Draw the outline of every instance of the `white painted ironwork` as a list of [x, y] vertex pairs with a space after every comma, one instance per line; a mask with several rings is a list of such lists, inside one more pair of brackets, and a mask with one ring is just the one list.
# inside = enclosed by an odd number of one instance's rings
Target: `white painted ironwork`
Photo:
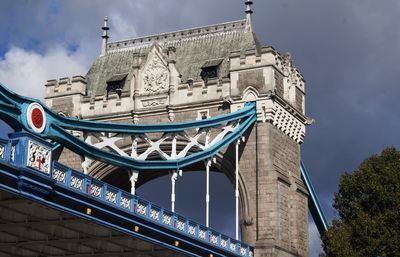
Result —
[[175, 203], [176, 197], [175, 192], [176, 182], [178, 178], [178, 176], [182, 176], [182, 170], [178, 170], [180, 171], [173, 171], [171, 177], [171, 208], [172, 212], [175, 212]]
[[222, 247], [226, 249], [228, 244], [228, 241], [226, 239], [222, 238], [220, 243]]
[[209, 204], [210, 200], [209, 189], [209, 175], [211, 163], [211, 160], [207, 160], [206, 163], [206, 226], [209, 227]]
[[[148, 160], [151, 155], [154, 160], [155, 156], [163, 160], [174, 160], [186, 157], [193, 152], [202, 151], [208, 149], [221, 141], [230, 133], [239, 128], [240, 120], [228, 122], [224, 125], [217, 125], [213, 127], [194, 129], [186, 131], [171, 133], [163, 133], [160, 137], [160, 133], [146, 133], [130, 135], [117, 133], [106, 133], [84, 132], [84, 141], [88, 144], [100, 149], [109, 151], [117, 154], [121, 156], [143, 161]], [[85, 174], [88, 174], [88, 168], [92, 161], [90, 158], [85, 157], [82, 166]], [[126, 145], [130, 145], [130, 156], [129, 149], [126, 149]]]
[[98, 185], [94, 184], [91, 184], [90, 187], [90, 194], [96, 197], [101, 198], [102, 194], [102, 187]]
[[82, 191], [83, 187], [83, 179], [80, 178], [72, 175], [71, 178], [70, 185], [71, 187]]
[[188, 230], [189, 234], [193, 236], [197, 235], [196, 234], [196, 227], [192, 225], [189, 225]]
[[150, 215], [151, 218], [155, 220], [158, 220], [160, 216], [160, 211], [155, 209], [152, 209]]
[[116, 204], [117, 202], [117, 194], [115, 192], [108, 190], [107, 189], [106, 196], [106, 201]]
[[235, 218], [236, 234], [236, 240], [239, 240], [239, 196], [239, 146], [242, 140], [244, 143], [245, 138], [243, 136], [242, 138], [237, 140], [236, 144], [235, 153], [235, 204], [236, 214]]
[[218, 236], [217, 236], [213, 234], [211, 234], [210, 238], [210, 242], [216, 245], [218, 244]]
[[230, 249], [232, 252], [236, 252], [236, 245], [232, 243], [230, 245]]
[[122, 196], [121, 197], [120, 202], [120, 206], [125, 209], [128, 209], [128, 211], [131, 207], [131, 200], [129, 198]]
[[210, 169], [212, 162], [216, 163], [216, 159], [214, 158], [210, 159], [209, 159], [205, 162], [206, 166], [206, 227], [209, 227], [209, 212], [210, 194]]
[[199, 238], [205, 240], [206, 240], [206, 232], [207, 234], [206, 230], [200, 229], [199, 230]]
[[132, 170], [129, 174], [129, 178], [131, 185], [131, 194], [134, 195], [135, 195], [135, 192], [136, 188], [135, 188], [137, 180], [138, 180], [139, 172], [137, 171]]
[[15, 148], [16, 150], [15, 145], [12, 145], [11, 147], [11, 151], [10, 158], [11, 162], [14, 162], [15, 158]]
[[163, 214], [163, 216], [162, 223], [167, 225], [171, 225], [171, 216], [167, 214]]
[[5, 146], [0, 144], [0, 159], [4, 159], [5, 157]]
[[66, 172], [62, 171], [58, 169], [54, 169], [53, 174], [53, 179], [57, 181], [58, 182], [65, 184], [66, 184]]
[[177, 222], [177, 226], [176, 226], [178, 230], [183, 231], [185, 230], [186, 224], [184, 221], [178, 220]]
[[247, 255], [247, 248], [243, 247], [240, 247], [240, 255], [245, 256]]
[[142, 215], [146, 216], [147, 206], [140, 203], [139, 203], [137, 207], [137, 213], [141, 214]]

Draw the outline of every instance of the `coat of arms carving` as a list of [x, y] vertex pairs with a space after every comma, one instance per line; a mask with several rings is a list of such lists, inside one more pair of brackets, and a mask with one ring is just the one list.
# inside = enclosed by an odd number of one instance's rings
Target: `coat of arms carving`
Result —
[[28, 157], [27, 166], [31, 168], [35, 169], [46, 174], [50, 174], [51, 158], [51, 151], [50, 149], [31, 141], [29, 141], [28, 152]]
[[169, 72], [167, 68], [159, 57], [155, 53], [143, 72], [143, 94], [156, 94], [168, 90], [169, 78]]

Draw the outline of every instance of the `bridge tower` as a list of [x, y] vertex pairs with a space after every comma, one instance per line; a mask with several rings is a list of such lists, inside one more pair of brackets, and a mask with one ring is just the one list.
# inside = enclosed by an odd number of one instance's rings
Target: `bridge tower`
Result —
[[[67, 116], [90, 120], [134, 123], [139, 124], [178, 122], [196, 120], [233, 112], [243, 108], [246, 102], [255, 102], [257, 107], [257, 122], [247, 131], [244, 141], [238, 141], [240, 224], [242, 241], [255, 247], [255, 256], [308, 256], [308, 193], [300, 177], [300, 146], [304, 139], [306, 126], [309, 120], [305, 115], [305, 80], [294, 65], [290, 54], [281, 54], [269, 45], [265, 47], [260, 44], [253, 29], [252, 18], [252, 1], [246, 0], [246, 19], [207, 26], [114, 42], [108, 42], [108, 25], [105, 19], [102, 50], [86, 75], [47, 81], [46, 87], [46, 104], [54, 110]], [[144, 173], [111, 166], [82, 157], [65, 150], [59, 159], [66, 164], [112, 184], [130, 190], [166, 173], [158, 170]], [[232, 145], [216, 156], [215, 168], [226, 174], [235, 186], [236, 145]], [[132, 156], [132, 146], [122, 140], [116, 146]], [[183, 172], [205, 168], [201, 162], [185, 168]], [[79, 133], [75, 136], [85, 139], [85, 135]], [[182, 151], [182, 146], [177, 142], [177, 149]]]

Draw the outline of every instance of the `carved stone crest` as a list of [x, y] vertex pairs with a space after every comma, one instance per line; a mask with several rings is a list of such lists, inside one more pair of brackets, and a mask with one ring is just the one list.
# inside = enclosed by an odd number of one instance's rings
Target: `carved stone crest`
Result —
[[168, 90], [169, 78], [169, 71], [160, 58], [157, 54], [153, 54], [143, 73], [143, 94], [156, 94]]
[[28, 157], [27, 166], [31, 168], [35, 169], [46, 174], [50, 174], [51, 158], [51, 150], [43, 146], [31, 141], [29, 141], [28, 152]]

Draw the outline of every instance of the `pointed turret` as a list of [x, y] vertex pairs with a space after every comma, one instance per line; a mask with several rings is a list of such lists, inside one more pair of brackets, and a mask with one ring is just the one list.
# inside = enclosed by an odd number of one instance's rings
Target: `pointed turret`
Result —
[[109, 36], [108, 35], [108, 29], [109, 31], [108, 22], [108, 18], [106, 15], [104, 19], [104, 24], [102, 28], [103, 32], [102, 39], [102, 45], [101, 56], [105, 55], [107, 52], [107, 45]]
[[246, 16], [246, 31], [249, 32], [253, 32], [252, 14], [253, 14], [252, 8], [253, 2], [252, 0], [246, 0], [245, 4], [246, 6], [246, 12], [245, 10]]

